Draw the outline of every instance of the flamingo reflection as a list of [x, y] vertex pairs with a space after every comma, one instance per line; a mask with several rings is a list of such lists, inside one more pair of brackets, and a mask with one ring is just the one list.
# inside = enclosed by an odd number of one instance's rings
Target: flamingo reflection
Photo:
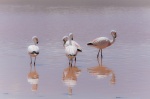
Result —
[[98, 60], [99, 65], [94, 67], [88, 68], [88, 72], [93, 75], [97, 77], [98, 79], [102, 79], [107, 77], [110, 76], [111, 76], [110, 84], [111, 82], [111, 84], [115, 84], [116, 82], [116, 80], [115, 73], [113, 72], [114, 71], [102, 65], [102, 59], [101, 57], [101, 61], [100, 64]]
[[77, 79], [81, 72], [81, 70], [76, 66], [70, 66], [66, 68], [65, 68], [63, 72], [63, 77], [62, 78], [64, 83], [68, 88], [68, 94], [71, 95], [72, 95], [72, 89], [77, 83]]
[[32, 85], [31, 90], [33, 91], [37, 91], [38, 89], [39, 75], [37, 71], [36, 72], [36, 67], [35, 65], [32, 71], [32, 67], [30, 63], [30, 71], [27, 76], [27, 81]]

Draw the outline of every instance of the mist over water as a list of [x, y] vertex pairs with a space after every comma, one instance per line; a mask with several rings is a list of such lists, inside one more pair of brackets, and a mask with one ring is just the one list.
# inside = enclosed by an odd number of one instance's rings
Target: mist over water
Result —
[[[51, 98], [58, 99], [64, 99], [69, 98], [76, 99], [80, 99], [84, 98], [89, 99], [93, 98], [96, 99], [114, 99], [118, 98], [125, 99], [147, 99], [150, 97], [149, 93], [150, 89], [149, 83], [150, 83], [149, 75], [150, 69], [149, 62], [150, 56], [150, 44], [149, 46], [150, 38], [149, 39], [150, 31], [150, 16], [149, 0], [140, 0], [136, 2], [133, 0], [127, 1], [113, 0], [110, 2], [102, 0], [96, 1], [85, 0], [79, 1], [60, 0], [54, 1], [43, 0], [43, 2], [34, 0], [18, 1], [2, 0], [0, 6], [0, 52], [1, 50], [0, 57], [0, 97], [6, 99], [38, 99], [42, 98], [47, 99]], [[68, 35], [71, 31], [74, 35], [74, 40], [80, 44], [83, 50], [83, 53], [78, 53], [76, 66], [71, 69], [68, 65], [68, 60], [65, 54], [62, 38], [64, 35]], [[111, 46], [103, 50], [103, 57], [101, 66], [100, 68], [97, 59], [98, 49], [93, 48], [86, 45], [86, 43], [98, 37], [104, 36], [112, 39], [110, 32], [112, 30], [117, 30], [117, 37], [115, 43]], [[27, 47], [33, 43], [31, 39], [35, 34], [39, 39], [39, 43], [40, 53], [37, 57], [36, 63], [36, 67], [31, 70], [30, 65], [30, 58], [27, 52]], [[71, 78], [75, 78], [70, 83], [67, 80]], [[68, 94], [72, 91], [72, 95]]]

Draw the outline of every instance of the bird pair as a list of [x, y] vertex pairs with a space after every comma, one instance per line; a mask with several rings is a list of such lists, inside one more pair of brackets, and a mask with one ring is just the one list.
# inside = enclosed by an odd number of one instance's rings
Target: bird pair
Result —
[[82, 52], [82, 48], [80, 46], [77, 42], [73, 40], [73, 34], [71, 33], [70, 32], [69, 36], [64, 36], [63, 39], [65, 50], [66, 55], [68, 58], [69, 62], [69, 66], [72, 66], [73, 60], [74, 58], [75, 60], [75, 64], [76, 62], [76, 57], [78, 52]]
[[[72, 67], [73, 60], [74, 58], [76, 63], [76, 57], [78, 52], [82, 52], [82, 50], [79, 44], [73, 40], [73, 34], [71, 33], [70, 32], [69, 37], [68, 36], [64, 36], [63, 39], [64, 44], [63, 44], [65, 48], [65, 52], [67, 57], [68, 57], [69, 61], [69, 66], [71, 65]], [[88, 45], [99, 49], [97, 56], [97, 60], [99, 58], [99, 54], [101, 51], [101, 59], [102, 57], [102, 49], [103, 49], [113, 44], [114, 43], [117, 36], [117, 34], [115, 30], [113, 30], [112, 29], [111, 34], [113, 38], [112, 40], [111, 40], [106, 37], [100, 37], [95, 39], [88, 43], [86, 44]], [[30, 56], [31, 62], [32, 65], [32, 57], [34, 57], [35, 58], [34, 61], [34, 66], [35, 66], [36, 57], [39, 53], [39, 47], [37, 46], [38, 42], [38, 39], [35, 35], [32, 39], [34, 43], [34, 45], [32, 45], [28, 46], [28, 52]]]

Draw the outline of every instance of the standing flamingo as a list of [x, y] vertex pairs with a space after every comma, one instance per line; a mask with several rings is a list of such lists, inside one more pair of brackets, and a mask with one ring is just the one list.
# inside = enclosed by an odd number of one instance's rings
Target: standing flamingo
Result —
[[[73, 40], [73, 33], [70, 33], [69, 36], [71, 40], [72, 45], [76, 46], [78, 51], [78, 52], [82, 52], [82, 48], [81, 47], [77, 42]], [[64, 36], [63, 38], [64, 46], [68, 46], [69, 45], [68, 36]]]
[[38, 42], [39, 42], [37, 37], [35, 36], [33, 36], [32, 39], [34, 43], [34, 45], [29, 45], [28, 48], [28, 52], [30, 56], [31, 62], [30, 64], [32, 64], [32, 57], [34, 57], [35, 58], [34, 61], [34, 66], [35, 66], [36, 57], [39, 53], [39, 47], [37, 46]]
[[[71, 65], [72, 67], [73, 60], [76, 56], [78, 51], [77, 52], [77, 47], [72, 44], [71, 39], [69, 34], [69, 40], [68, 38], [69, 45], [67, 46], [65, 46], [66, 57], [67, 56], [69, 60], [69, 67]], [[76, 60], [75, 59], [75, 61], [76, 61]]]
[[101, 59], [102, 57], [102, 49], [103, 49], [113, 44], [114, 43], [117, 36], [117, 34], [115, 30], [113, 30], [112, 29], [111, 34], [113, 38], [113, 40], [110, 40], [106, 37], [101, 37], [97, 38], [92, 41], [86, 44], [94, 47], [95, 47], [99, 49], [97, 56], [97, 60], [99, 57], [99, 53], [101, 50]]

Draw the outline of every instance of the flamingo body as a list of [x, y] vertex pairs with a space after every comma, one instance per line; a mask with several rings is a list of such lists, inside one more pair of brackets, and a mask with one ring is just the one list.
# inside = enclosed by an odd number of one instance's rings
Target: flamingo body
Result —
[[[77, 50], [80, 52], [82, 52], [82, 48], [81, 47], [76, 41], [72, 40], [71, 41], [72, 45], [77, 47]], [[69, 46], [69, 41], [66, 41], [65, 46]]]
[[77, 47], [72, 45], [68, 45], [70, 46], [65, 47], [66, 56], [67, 56], [69, 60], [73, 60], [73, 58], [75, 58], [77, 54]]
[[87, 44], [88, 45], [92, 46], [99, 49], [103, 49], [111, 45], [111, 44], [110, 40], [106, 37], [100, 37], [98, 38], [97, 38]]
[[28, 46], [28, 52], [32, 57], [36, 57], [39, 53], [39, 47], [36, 45], [32, 45]]

